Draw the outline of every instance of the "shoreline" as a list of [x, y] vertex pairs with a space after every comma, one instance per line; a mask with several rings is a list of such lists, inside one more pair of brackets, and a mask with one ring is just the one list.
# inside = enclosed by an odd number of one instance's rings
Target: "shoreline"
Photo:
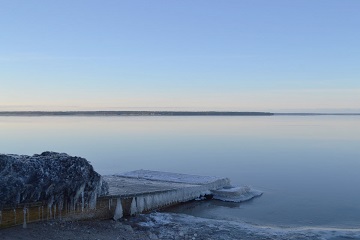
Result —
[[28, 240], [49, 239], [55, 240], [72, 239], [94, 240], [103, 239], [121, 239], [125, 240], [152, 239], [147, 232], [136, 230], [134, 230], [132, 226], [123, 222], [111, 220], [97, 220], [72, 221], [62, 221], [58, 220], [42, 222], [29, 223], [26, 229], [19, 225], [3, 229], [0, 230], [0, 239], [5, 240], [24, 239]]
[[265, 112], [244, 112], [222, 111], [0, 111], [0, 116], [271, 116], [275, 113]]
[[0, 117], [29, 117], [58, 116], [98, 117], [102, 117], [141, 116], [147, 117], [158, 116], [184, 116], [188, 117], [197, 116], [235, 116], [233, 117], [240, 116], [301, 116], [360, 116], [360, 113], [330, 113], [332, 112], [327, 113], [305, 112], [298, 113], [290, 112], [283, 113], [267, 112], [251, 112], [229, 111], [0, 111]]
[[239, 222], [228, 220], [212, 219], [196, 217], [190, 215], [161, 212], [154, 212], [146, 214], [142, 214], [116, 221], [112, 220], [93, 220], [67, 221], [55, 220], [44, 222], [30, 223], [26, 229], [19, 226], [13, 227], [0, 230], [0, 239], [5, 240], [22, 239], [30, 240], [45, 239], [60, 240], [64, 239], [89, 240], [105, 240], [109, 239], [136, 240], [140, 239], [145, 240], [172, 239], [193, 239], [207, 240], [224, 239], [230, 240], [245, 239], [268, 240], [280, 240], [297, 239], [301, 240], [344, 239], [360, 239], [360, 229], [344, 229], [317, 227], [281, 227], [252, 224], [245, 222]]

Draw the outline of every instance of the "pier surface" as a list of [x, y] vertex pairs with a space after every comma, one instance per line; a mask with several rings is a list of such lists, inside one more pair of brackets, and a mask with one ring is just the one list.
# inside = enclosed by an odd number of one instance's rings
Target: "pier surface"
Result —
[[113, 175], [107, 175], [102, 177], [109, 185], [109, 195], [120, 197], [131, 197], [143, 194], [151, 194], [189, 188], [199, 187], [200, 188], [209, 187], [209, 190], [213, 190], [229, 185], [229, 179], [211, 176], [201, 176], [166, 172], [143, 170], [137, 170], [135, 171]]

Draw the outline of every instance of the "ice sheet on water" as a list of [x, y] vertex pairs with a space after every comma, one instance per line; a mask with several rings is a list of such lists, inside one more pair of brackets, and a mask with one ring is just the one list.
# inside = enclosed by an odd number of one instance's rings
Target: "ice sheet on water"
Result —
[[345, 229], [304, 227], [300, 228], [285, 228], [265, 226], [253, 225], [246, 223], [232, 221], [208, 219], [195, 217], [183, 214], [167, 213], [154, 213], [147, 215], [142, 215], [131, 220], [142, 229], [149, 232], [160, 239], [221, 239], [225, 240], [240, 239], [246, 239], [273, 240], [277, 239], [281, 240], [294, 239], [304, 240], [345, 239], [360, 239], [360, 229]]

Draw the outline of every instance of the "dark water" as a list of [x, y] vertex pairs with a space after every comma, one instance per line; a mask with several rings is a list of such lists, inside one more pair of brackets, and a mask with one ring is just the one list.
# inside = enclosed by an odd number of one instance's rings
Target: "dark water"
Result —
[[195, 202], [171, 210], [199, 217], [246, 222], [247, 224], [281, 227], [315, 227], [360, 228], [360, 116], [271, 116], [267, 117], [0, 117], [0, 153], [33, 154], [48, 150], [62, 152], [87, 158], [100, 174], [106, 174], [141, 169], [169, 171], [203, 175], [215, 175], [229, 177], [234, 185], [249, 185], [264, 192], [263, 196], [242, 204], [215, 201]]

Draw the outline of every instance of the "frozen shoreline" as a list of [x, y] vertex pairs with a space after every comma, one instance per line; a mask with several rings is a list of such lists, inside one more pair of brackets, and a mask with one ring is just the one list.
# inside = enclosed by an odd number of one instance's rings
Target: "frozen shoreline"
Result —
[[78, 221], [74, 222], [56, 221], [40, 222], [28, 224], [28, 228], [24, 229], [20, 226], [17, 226], [0, 230], [0, 239], [5, 240], [24, 239], [28, 240], [49, 239], [55, 240], [72, 239], [94, 240], [103, 239], [125, 239], [129, 240], [150, 239], [146, 232], [138, 231], [134, 231], [131, 226], [118, 221], [106, 220], [92, 220], [90, 221]]
[[308, 240], [322, 240], [326, 239], [330, 240], [341, 239], [360, 239], [360, 229], [318, 228], [312, 227], [285, 228], [266, 226], [252, 225], [247, 223], [223, 220], [218, 220], [195, 217], [183, 214], [164, 213], [139, 214], [135, 217], [118, 221], [106, 220], [76, 221], [72, 222], [54, 221], [33, 223], [28, 225], [28, 229], [24, 229], [19, 226], [0, 230], [0, 239], [6, 240], [19, 239], [35, 240], [40, 239], [52, 239], [56, 240], [65, 239], [88, 239], [92, 240], [103, 239], [125, 239], [129, 240], [142, 239], [147, 239], [151, 240], [158, 239], [216, 239], [233, 240], [238, 239], [277, 240], [293, 239]]

